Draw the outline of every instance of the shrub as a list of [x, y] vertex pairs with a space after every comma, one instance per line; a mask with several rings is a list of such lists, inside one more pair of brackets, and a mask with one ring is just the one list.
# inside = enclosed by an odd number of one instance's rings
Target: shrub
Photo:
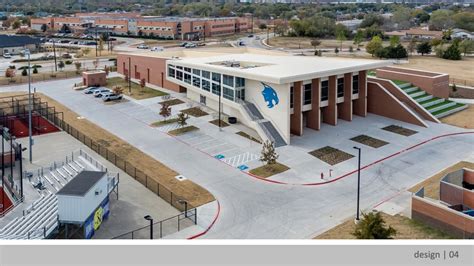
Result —
[[27, 70], [25, 69], [27, 68], [23, 68], [22, 72], [21, 73], [22, 76], [27, 76], [28, 74]]
[[357, 225], [353, 233], [352, 234], [358, 239], [390, 239], [396, 234], [396, 230], [390, 226], [388, 228], [385, 226], [385, 222], [379, 212], [371, 212], [367, 214], [362, 213], [362, 218]]
[[461, 60], [461, 52], [457, 43], [454, 43], [450, 45], [443, 54], [442, 57], [443, 59], [454, 60]]
[[65, 63], [67, 65], [71, 65], [73, 62], [70, 60], [66, 60]]
[[38, 69], [35, 67], [33, 67], [33, 69], [32, 73], [34, 74], [38, 74]]
[[422, 56], [426, 54], [430, 54], [432, 50], [432, 46], [431, 46], [430, 42], [426, 41], [417, 45], [417, 52], [421, 54], [422, 54]]

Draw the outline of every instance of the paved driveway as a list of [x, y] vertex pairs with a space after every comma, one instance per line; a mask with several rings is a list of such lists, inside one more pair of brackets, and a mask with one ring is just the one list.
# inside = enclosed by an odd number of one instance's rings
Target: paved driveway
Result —
[[[204, 237], [211, 238], [305, 238], [312, 237], [353, 216], [355, 212], [356, 186], [356, 175], [351, 175], [330, 184], [317, 186], [280, 185], [256, 179], [198, 150], [194, 147], [155, 129], [139, 118], [134, 116], [133, 109], [125, 108], [121, 104], [105, 105], [71, 89], [71, 84], [79, 80], [75, 79], [40, 83], [36, 84], [37, 89], [62, 103], [81, 115], [123, 139], [197, 183], [209, 190], [221, 204], [220, 216], [213, 227]], [[361, 208], [370, 209], [379, 203], [403, 191], [443, 168], [468, 157], [473, 160], [474, 137], [470, 134], [445, 138], [425, 145], [369, 168], [362, 173], [361, 192]], [[27, 86], [1, 87], [0, 91], [24, 90]], [[445, 125], [445, 131], [459, 132], [463, 130]], [[374, 158], [363, 159], [363, 164], [369, 163]], [[131, 102], [127, 104], [132, 106], [137, 103]], [[150, 116], [155, 111], [150, 110]]]

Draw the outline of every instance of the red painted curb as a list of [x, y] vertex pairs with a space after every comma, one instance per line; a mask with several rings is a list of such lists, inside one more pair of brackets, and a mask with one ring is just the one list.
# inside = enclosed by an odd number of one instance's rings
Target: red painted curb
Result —
[[187, 238], [188, 240], [195, 239], [204, 235], [211, 229], [217, 220], [220, 215], [220, 204], [218, 200], [216, 198], [217, 203], [217, 207], [218, 207], [216, 215], [215, 215], [214, 219], [210, 225], [202, 232]]

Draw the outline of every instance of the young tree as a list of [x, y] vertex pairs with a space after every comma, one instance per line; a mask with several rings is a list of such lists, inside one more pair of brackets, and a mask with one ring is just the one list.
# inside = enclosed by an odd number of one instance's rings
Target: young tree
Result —
[[33, 66], [33, 70], [32, 73], [34, 74], [38, 74], [38, 70], [36, 66]]
[[259, 26], [260, 31], [261, 30], [263, 30], [267, 29], [267, 25], [263, 23], [262, 22]]
[[362, 213], [362, 218], [356, 226], [355, 230], [352, 234], [358, 239], [390, 239], [396, 234], [396, 230], [390, 226], [388, 228], [385, 226], [385, 222], [379, 212], [371, 212], [367, 214]]
[[339, 48], [337, 46], [334, 50], [334, 51], [337, 56], [339, 52]]
[[267, 165], [274, 164], [275, 164], [279, 156], [276, 152], [275, 150], [274, 143], [268, 140], [264, 142], [263, 145], [261, 153], [260, 160], [261, 161]]
[[112, 89], [113, 93], [119, 95], [121, 95], [123, 93], [123, 89], [122, 87], [117, 85], [116, 87], [115, 85]]
[[164, 119], [165, 122], [166, 120], [171, 114], [171, 107], [168, 103], [164, 103], [162, 104], [161, 105], [160, 111], [159, 113]]
[[314, 48], [316, 52], [316, 47], [320, 45], [321, 43], [321, 41], [317, 39], [313, 39], [311, 40], [311, 44]]
[[46, 32], [48, 29], [48, 28], [47, 24], [42, 24], [41, 26], [41, 30], [42, 32]]
[[335, 28], [335, 33], [337, 41], [341, 42], [340, 43], [340, 51], [342, 51], [342, 46], [343, 42], [347, 39], [346, 34], [347, 36], [347, 27], [341, 24], [337, 24]]
[[353, 41], [353, 43], [357, 46], [357, 50], [360, 50], [361, 43], [363, 42], [364, 37], [364, 33], [363, 31], [359, 29], [355, 35]]
[[59, 61], [58, 66], [58, 67], [60, 70], [61, 72], [62, 70], [65, 66], [65, 63], [63, 61]]
[[423, 56], [426, 54], [430, 54], [432, 50], [432, 48], [431, 44], [427, 41], [426, 41], [417, 45], [417, 52]]
[[375, 55], [376, 51], [377, 51], [384, 47], [382, 47], [382, 39], [378, 36], [374, 36], [371, 40], [366, 46], [366, 51], [373, 56]]
[[139, 84], [142, 91], [143, 91], [146, 85], [146, 81], [145, 78], [141, 78], [143, 79], [140, 79], [140, 84]]
[[442, 58], [444, 59], [453, 60], [461, 60], [461, 51], [459, 50], [459, 46], [457, 42], [455, 42], [449, 46], [443, 54]]
[[413, 54], [414, 50], [415, 51], [417, 44], [416, 40], [415, 39], [411, 39], [407, 47], [408, 51], [409, 51], [410, 55]]
[[187, 121], [189, 118], [190, 117], [186, 114], [182, 112], [180, 112], [177, 116], [177, 122], [180, 127], [183, 127], [187, 125]]
[[28, 74], [26, 67], [25, 69], [24, 67], [21, 73], [22, 76], [27, 76]]
[[82, 63], [77, 61], [73, 64], [75, 65], [76, 73], [77, 74], [81, 73], [80, 72], [81, 66], [82, 68]]
[[473, 52], [474, 50], [474, 42], [473, 40], [465, 39], [459, 45], [459, 47], [464, 54], [464, 56]]
[[5, 77], [10, 79], [10, 82], [12, 82], [14, 77], [15, 77], [16, 71], [14, 68], [7, 68], [5, 72]]
[[108, 76], [110, 72], [110, 70], [109, 66], [104, 66], [104, 71], [106, 74], [106, 76]]
[[400, 37], [395, 35], [393, 36], [391, 36], [390, 39], [390, 46], [393, 46], [394, 47], [398, 45], [399, 43], [400, 45]]

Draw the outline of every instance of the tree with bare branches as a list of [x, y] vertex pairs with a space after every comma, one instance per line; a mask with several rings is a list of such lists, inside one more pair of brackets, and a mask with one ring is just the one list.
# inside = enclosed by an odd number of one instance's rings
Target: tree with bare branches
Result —
[[121, 95], [123, 92], [123, 88], [120, 86], [114, 86], [112, 89], [113, 93], [119, 95]]
[[160, 111], [159, 113], [164, 119], [165, 122], [166, 120], [171, 114], [171, 107], [168, 103], [164, 103], [162, 104], [161, 105]]
[[262, 151], [261, 152], [260, 161], [264, 162], [266, 165], [275, 164], [279, 156], [276, 152], [275, 150], [274, 143], [271, 141], [268, 140], [263, 143]]

